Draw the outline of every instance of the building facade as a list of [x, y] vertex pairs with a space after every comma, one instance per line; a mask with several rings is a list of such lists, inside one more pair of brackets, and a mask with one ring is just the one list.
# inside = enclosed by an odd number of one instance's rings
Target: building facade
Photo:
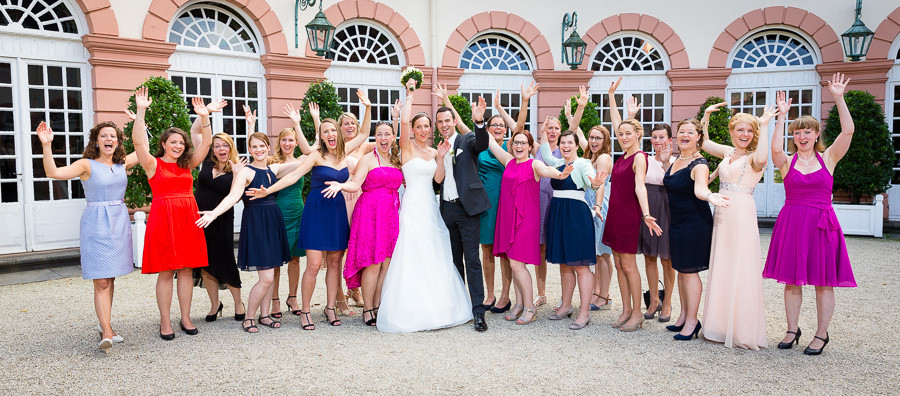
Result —
[[[80, 181], [52, 181], [43, 174], [40, 145], [33, 129], [45, 119], [57, 133], [52, 150], [60, 165], [79, 159], [91, 125], [100, 120], [126, 121], [122, 111], [132, 90], [149, 76], [166, 76], [182, 88], [186, 97], [224, 98], [232, 104], [213, 118], [213, 130], [234, 135], [242, 152], [245, 127], [239, 110], [244, 103], [259, 111], [260, 127], [273, 136], [290, 122], [280, 111], [285, 103], [298, 103], [310, 83], [327, 78], [336, 85], [343, 108], [360, 113], [353, 89], [365, 89], [374, 105], [373, 120], [388, 120], [390, 104], [406, 95], [398, 83], [403, 66], [413, 65], [424, 71], [426, 92], [439, 83], [468, 98], [483, 96], [491, 103], [498, 94], [502, 105], [516, 114], [522, 86], [536, 80], [542, 86], [531, 106], [528, 127], [534, 131], [544, 117], [558, 115], [564, 100], [586, 84], [605, 124], [609, 119], [607, 87], [617, 76], [626, 76], [617, 94], [637, 96], [643, 107], [639, 118], [647, 125], [693, 117], [708, 96], [724, 97], [733, 109], [760, 114], [764, 106], [774, 104], [776, 90], [788, 90], [798, 114], [826, 116], [834, 101], [821, 87], [837, 71], [853, 78], [851, 88], [870, 91], [885, 107], [896, 150], [900, 150], [900, 8], [896, 2], [871, 0], [864, 3], [862, 19], [876, 34], [865, 62], [845, 62], [839, 35], [853, 23], [855, 2], [800, 0], [749, 2], [679, 2], [652, 0], [637, 3], [563, 0], [555, 3], [503, 0], [494, 1], [326, 0], [323, 10], [336, 29], [330, 53], [324, 58], [315, 56], [307, 44], [304, 25], [312, 19], [319, 4], [295, 15], [298, 0], [1, 0], [0, 5], [0, 187], [0, 254], [78, 246], [78, 221], [84, 202]], [[561, 50], [563, 13], [578, 12], [577, 30], [588, 44], [584, 60], [576, 71], [563, 64]], [[784, 191], [770, 164], [755, 194], [760, 217], [775, 217], [784, 201]], [[900, 188], [888, 192], [886, 217], [900, 221]], [[430, 95], [419, 95], [418, 110], [432, 112], [438, 105]], [[900, 184], [900, 164], [892, 182]]]

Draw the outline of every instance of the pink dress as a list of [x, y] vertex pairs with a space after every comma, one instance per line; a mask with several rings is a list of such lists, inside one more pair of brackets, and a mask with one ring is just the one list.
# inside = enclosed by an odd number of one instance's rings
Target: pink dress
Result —
[[349, 244], [343, 274], [348, 288], [359, 287], [362, 269], [371, 265], [379, 263], [392, 256], [399, 232], [399, 201], [398, 190], [403, 181], [403, 175], [400, 169], [381, 165], [380, 157], [375, 153], [380, 165], [370, 171], [361, 187], [362, 193], [356, 203], [351, 222]]
[[502, 175], [493, 248], [495, 256], [505, 257], [528, 264], [540, 265], [540, 216], [536, 216], [540, 208], [540, 182], [536, 181], [531, 159], [519, 164], [514, 159], [508, 162]]
[[857, 287], [852, 270], [843, 234], [831, 202], [833, 182], [833, 177], [828, 171], [820, 155], [815, 153], [822, 168], [809, 174], [803, 174], [794, 167], [798, 156], [794, 155], [788, 172], [784, 180], [786, 202], [779, 214], [774, 227], [763, 276], [786, 284], [837, 287]]

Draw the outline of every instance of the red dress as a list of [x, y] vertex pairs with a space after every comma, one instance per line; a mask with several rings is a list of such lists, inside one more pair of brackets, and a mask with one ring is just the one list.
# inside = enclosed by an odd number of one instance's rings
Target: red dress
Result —
[[618, 253], [636, 254], [638, 249], [642, 219], [641, 209], [635, 191], [635, 174], [633, 167], [635, 157], [642, 155], [646, 156], [645, 152], [640, 151], [628, 157], [623, 157], [615, 162], [610, 178], [611, 188], [608, 213], [603, 234], [602, 243]]
[[192, 192], [193, 180], [190, 170], [181, 168], [175, 163], [168, 163], [156, 158], [156, 173], [149, 180], [153, 197], [147, 224], [143, 254], [142, 273], [149, 274], [186, 268], [207, 267], [207, 251], [204, 233], [194, 222], [199, 218], [197, 204]]

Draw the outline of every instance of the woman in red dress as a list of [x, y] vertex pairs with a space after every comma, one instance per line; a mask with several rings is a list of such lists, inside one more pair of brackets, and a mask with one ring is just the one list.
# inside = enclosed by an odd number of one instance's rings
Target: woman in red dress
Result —
[[193, 179], [190, 170], [200, 165], [206, 156], [211, 142], [210, 112], [219, 111], [227, 104], [223, 101], [215, 102], [206, 107], [201, 98], [194, 98], [192, 102], [194, 110], [201, 120], [202, 140], [195, 152], [187, 133], [177, 128], [170, 128], [161, 134], [156, 154], [152, 155], [144, 121], [145, 113], [152, 101], [148, 96], [146, 87], [142, 87], [134, 94], [137, 109], [132, 138], [138, 159], [147, 175], [153, 196], [144, 243], [142, 273], [149, 274], [158, 273], [156, 295], [160, 316], [160, 338], [171, 341], [175, 337], [169, 315], [172, 300], [173, 278], [178, 272], [178, 297], [181, 314], [180, 327], [186, 334], [194, 335], [199, 332], [190, 320], [190, 306], [192, 295], [192, 269], [208, 266], [204, 232], [193, 224], [198, 218], [198, 208], [192, 192]]

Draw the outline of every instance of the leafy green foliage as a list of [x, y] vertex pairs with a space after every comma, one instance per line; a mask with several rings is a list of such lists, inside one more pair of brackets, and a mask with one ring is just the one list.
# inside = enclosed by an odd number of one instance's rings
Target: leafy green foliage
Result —
[[471, 105], [467, 100], [460, 95], [450, 95], [449, 98], [453, 106], [459, 114], [464, 123], [470, 130], [474, 130], [474, 123], [472, 119]]
[[[146, 86], [152, 103], [145, 113], [145, 122], [149, 132], [150, 142], [150, 154], [154, 154], [159, 145], [159, 136], [166, 130], [172, 127], [180, 128], [189, 134], [191, 125], [186, 101], [180, 96], [182, 92], [176, 85], [166, 78], [162, 77], [151, 77], [140, 86]], [[128, 187], [125, 194], [126, 205], [131, 208], [144, 207], [152, 201], [152, 195], [145, 171], [142, 167], [138, 166], [131, 169], [128, 175]], [[127, 139], [123, 144], [129, 154], [135, 150], [131, 138], [133, 130], [133, 121], [129, 121], [125, 126], [124, 133]], [[136, 111], [135, 100], [133, 94], [128, 100], [128, 110]]]
[[[579, 126], [583, 134], [583, 138], [587, 141], [590, 130], [595, 126], [600, 124], [601, 120], [597, 109], [597, 105], [589, 101], [586, 105], [583, 115], [580, 121]], [[564, 108], [560, 110], [559, 121], [561, 125], [561, 130], [564, 131], [569, 129], [568, 121], [565, 116], [565, 110]], [[577, 107], [576, 97], [574, 96], [570, 98], [572, 113], [578, 108]], [[581, 155], [582, 150], [579, 148], [579, 155]]]
[[[714, 142], [729, 146], [732, 146], [730, 133], [728, 129], [728, 125], [732, 112], [726, 105], [716, 112], [711, 114], [708, 128], [710, 140]], [[707, 107], [719, 103], [726, 101], [719, 97], [709, 97], [700, 107], [696, 117], [697, 120], [701, 120]], [[701, 154], [705, 157], [709, 164], [710, 172], [714, 171], [717, 167], [721, 160], [720, 158], [713, 156], [702, 150]], [[716, 192], [719, 190], [719, 179], [717, 178], [709, 186], [711, 191]], [[672, 123], [673, 135], [676, 133], [675, 129], [680, 120]]]
[[[325, 80], [314, 83], [309, 86], [300, 106], [298, 110], [301, 116], [301, 126], [304, 135], [311, 145], [315, 142], [316, 134], [314, 123], [309, 111], [309, 107], [310, 103], [317, 103], [319, 107], [321, 119], [330, 118], [337, 120], [343, 112], [341, 107], [338, 102], [339, 98], [336, 90], [330, 81]], [[352, 96], [357, 93], [351, 92]]]
[[[834, 174], [834, 189], [850, 191], [852, 203], [859, 203], [861, 196], [884, 193], [890, 186], [895, 160], [895, 155], [891, 140], [891, 136], [882, 106], [876, 102], [874, 96], [864, 91], [852, 90], [845, 93], [845, 98], [855, 126], [854, 133], [848, 152], [837, 164]], [[823, 137], [829, 147], [842, 131], [837, 107], [833, 106], [829, 112], [824, 128]]]

